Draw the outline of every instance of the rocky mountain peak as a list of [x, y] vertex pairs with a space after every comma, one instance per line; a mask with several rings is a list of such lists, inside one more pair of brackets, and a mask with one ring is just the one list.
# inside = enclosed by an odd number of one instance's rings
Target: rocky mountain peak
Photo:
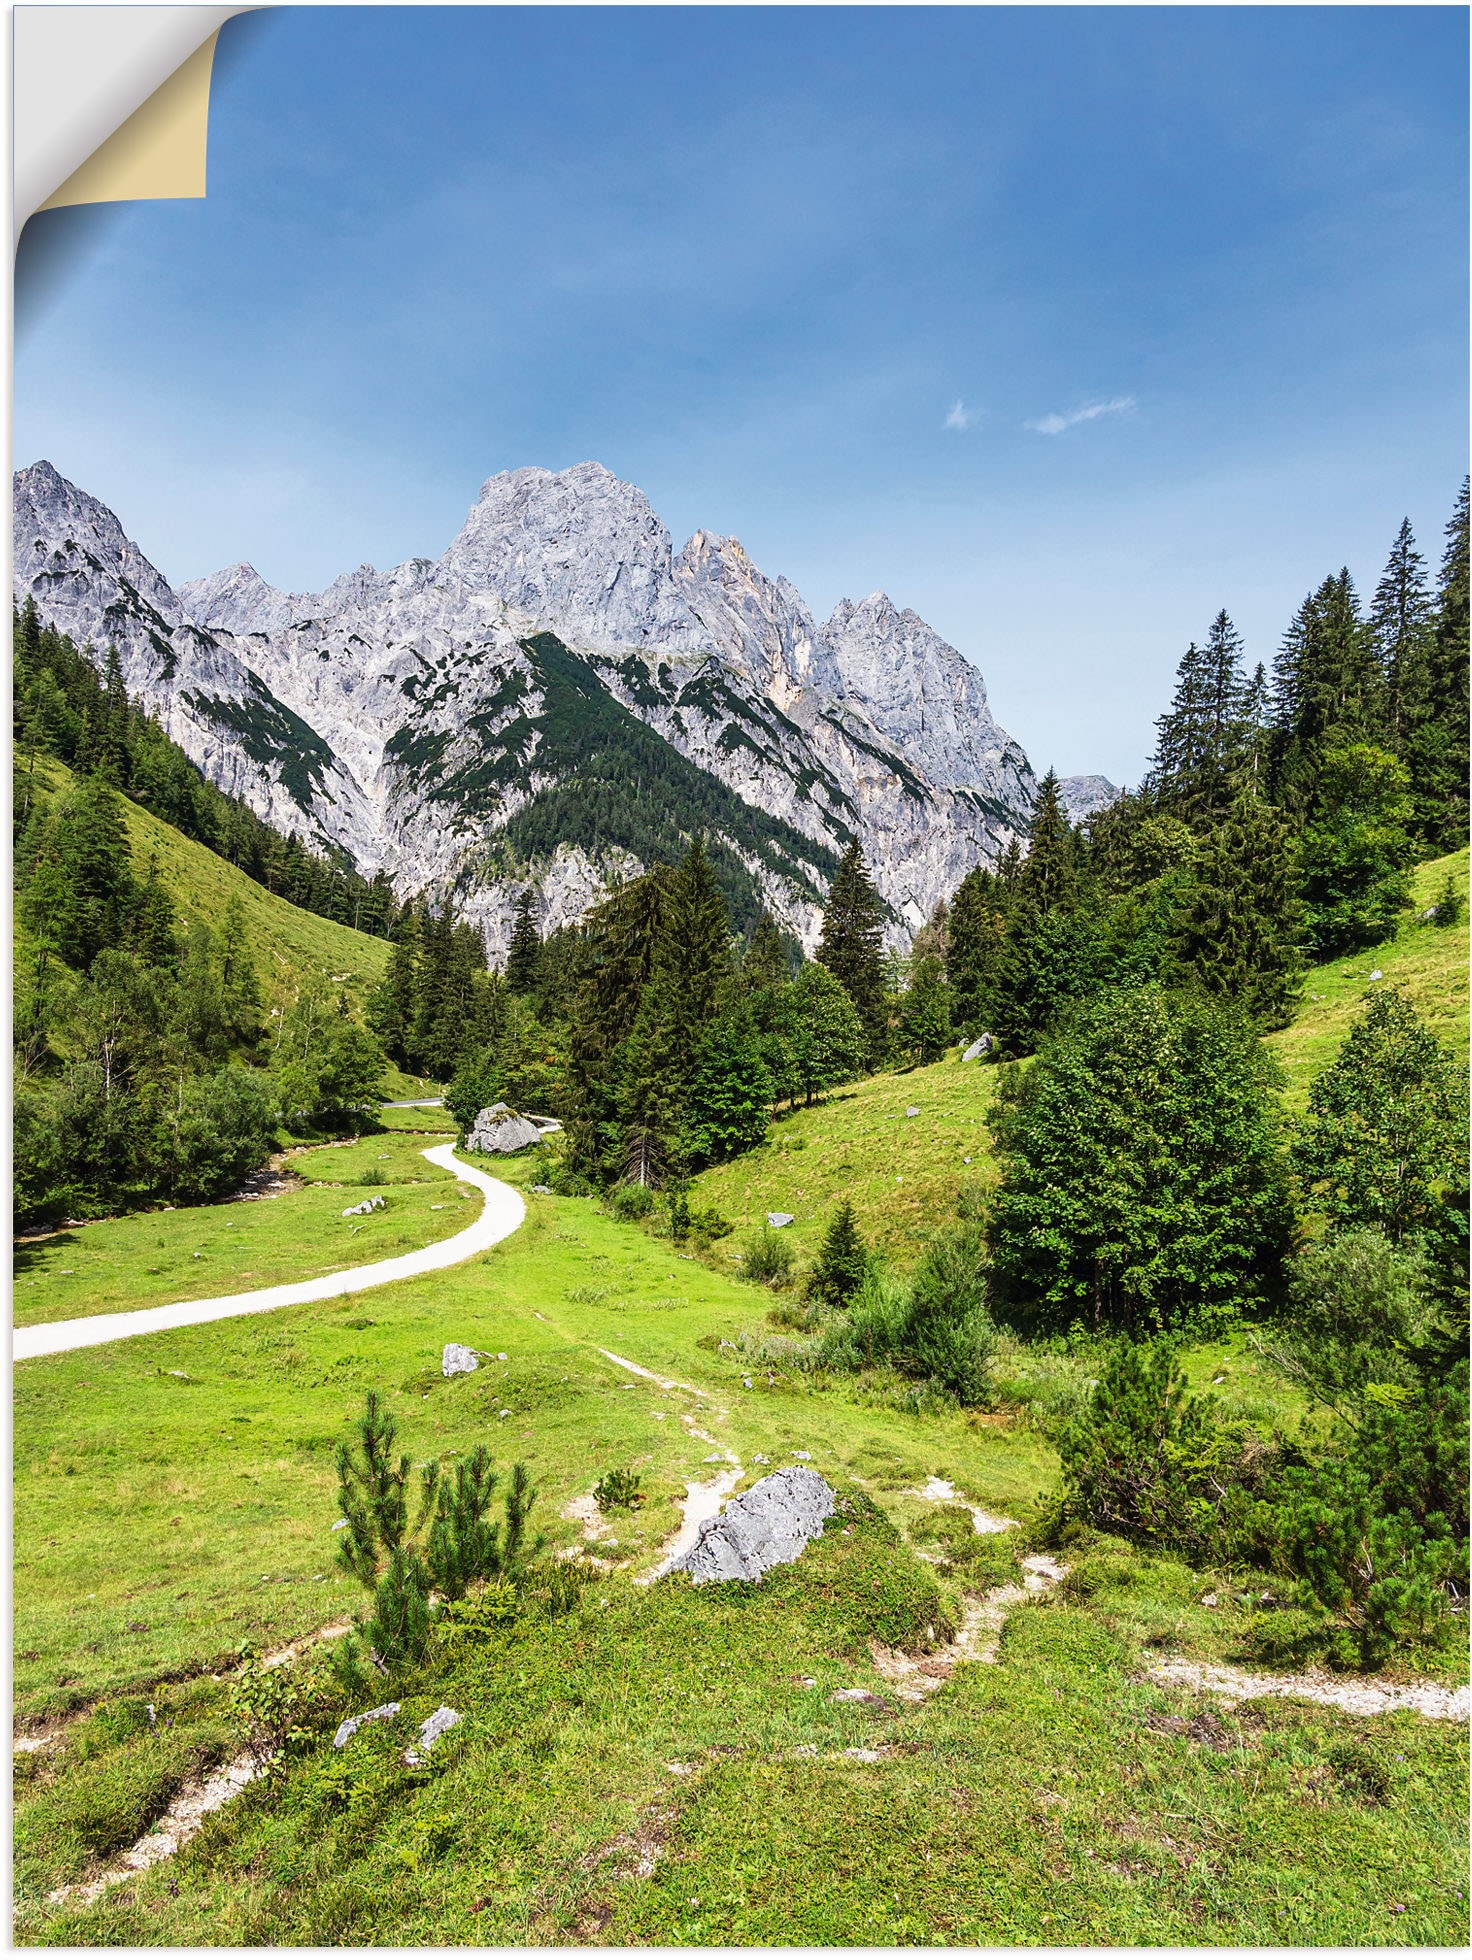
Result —
[[461, 531], [439, 561], [438, 568], [471, 588], [492, 588], [511, 610], [601, 649], [657, 648], [664, 653], [706, 655], [715, 650], [680, 598], [672, 577], [672, 541], [643, 493], [594, 461], [559, 472], [533, 466], [488, 478]]
[[290, 625], [295, 617], [296, 599], [269, 584], [250, 563], [242, 561], [202, 578], [182, 583], [177, 591], [189, 617], [199, 626], [239, 633], [268, 632]]

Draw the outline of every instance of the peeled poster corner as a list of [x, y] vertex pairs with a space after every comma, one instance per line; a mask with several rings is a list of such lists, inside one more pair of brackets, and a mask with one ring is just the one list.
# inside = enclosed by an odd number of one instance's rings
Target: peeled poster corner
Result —
[[195, 198], [205, 196], [209, 101], [215, 44], [222, 24], [250, 8], [207, 6], [21, 6], [14, 9], [15, 239], [33, 214], [69, 206], [158, 198]]

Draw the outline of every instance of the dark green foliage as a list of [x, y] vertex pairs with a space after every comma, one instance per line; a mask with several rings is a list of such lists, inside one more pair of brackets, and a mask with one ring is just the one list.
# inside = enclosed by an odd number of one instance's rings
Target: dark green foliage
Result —
[[593, 1495], [600, 1511], [606, 1513], [618, 1510], [632, 1510], [642, 1504], [641, 1479], [638, 1473], [625, 1469], [614, 1469], [605, 1473], [595, 1485]]
[[924, 1066], [937, 1060], [944, 1054], [951, 1040], [953, 999], [943, 960], [937, 955], [926, 955], [913, 960], [908, 987], [902, 997], [899, 1030], [901, 1044], [917, 1064]]
[[[346, 1523], [337, 1548], [337, 1563], [373, 1595], [371, 1611], [362, 1631], [379, 1664], [409, 1663], [422, 1656], [431, 1627], [431, 1592], [448, 1602], [463, 1599], [470, 1588], [492, 1579], [518, 1583], [541, 1550], [542, 1539], [528, 1540], [528, 1519], [536, 1497], [524, 1464], [515, 1465], [505, 1493], [501, 1523], [488, 1515], [499, 1479], [482, 1444], [446, 1473], [438, 1461], [421, 1466], [419, 1507], [411, 1525], [409, 1508], [410, 1460], [396, 1451], [397, 1426], [375, 1391], [369, 1391], [364, 1415], [355, 1424], [355, 1440], [338, 1445], [339, 1508]], [[343, 1664], [351, 1671], [355, 1658], [350, 1651]]]
[[299, 995], [282, 1014], [273, 1054], [275, 1095], [284, 1121], [295, 1130], [322, 1130], [342, 1120], [365, 1117], [375, 1110], [383, 1092], [384, 1052], [374, 1036], [351, 1017], [345, 998], [333, 1003], [322, 993], [309, 990]]
[[781, 934], [769, 913], [764, 910], [757, 921], [741, 964], [741, 978], [749, 991], [756, 991], [781, 985], [792, 978]]
[[[209, 784], [191, 761], [135, 703], [128, 701], [112, 649], [100, 678], [90, 649], [80, 653], [68, 638], [41, 625], [31, 600], [15, 617], [15, 754], [26, 766], [17, 800], [17, 814], [23, 821], [31, 809], [35, 755], [49, 753], [85, 774], [95, 771], [114, 788], [239, 868], [258, 883], [304, 909], [378, 936], [386, 936], [396, 914], [388, 881], [382, 874], [365, 881], [337, 852], [313, 853], [294, 834], [284, 838], [242, 804]], [[302, 760], [308, 775], [328, 754], [305, 724], [290, 716], [291, 728], [271, 726], [271, 745], [263, 758], [277, 764]], [[226, 704], [206, 704], [220, 722], [244, 712], [251, 742], [268, 732], [265, 724], [288, 714], [279, 704], [257, 703], [245, 711]], [[300, 768], [298, 788], [309, 787]]]
[[1367, 1396], [1396, 1406], [1419, 1380], [1418, 1358], [1433, 1330], [1437, 1307], [1428, 1290], [1425, 1260], [1413, 1247], [1397, 1246], [1373, 1228], [1354, 1227], [1304, 1248], [1290, 1263], [1286, 1301], [1276, 1326], [1262, 1341], [1267, 1357], [1314, 1400], [1353, 1423]]
[[764, 1223], [747, 1241], [742, 1251], [741, 1276], [757, 1284], [779, 1286], [785, 1283], [791, 1275], [794, 1257], [790, 1241], [783, 1237], [781, 1231]]
[[1241, 785], [1251, 781], [1255, 771], [1261, 703], [1259, 681], [1242, 674], [1242, 642], [1225, 610], [1214, 621], [1205, 647], [1190, 646], [1180, 662], [1171, 709], [1158, 722], [1157, 748], [1144, 787], [1149, 807], [1172, 816], [1198, 835], [1205, 835], [1225, 816]]
[[830, 1222], [808, 1281], [808, 1294], [832, 1308], [845, 1309], [869, 1271], [870, 1256], [859, 1231], [851, 1204], [845, 1200], [839, 1206]]
[[1299, 989], [1297, 866], [1288, 827], [1259, 795], [1243, 791], [1202, 842], [1195, 879], [1184, 902], [1176, 951], [1181, 970], [1209, 993], [1239, 1003], [1256, 1024], [1269, 1030], [1287, 1026]]
[[957, 1033], [968, 1040], [985, 1031], [984, 1019], [990, 982], [1005, 934], [1006, 916], [995, 877], [978, 867], [965, 875], [951, 902], [947, 921], [946, 974], [951, 987], [953, 1023]]
[[1334, 1230], [1369, 1225], [1396, 1243], [1418, 1237], [1439, 1248], [1456, 1236], [1457, 1222], [1450, 1200], [1458, 1178], [1465, 1178], [1466, 1091], [1463, 1078], [1449, 1053], [1424, 1026], [1408, 999], [1389, 988], [1375, 991], [1352, 1026], [1335, 1060], [1311, 1085], [1308, 1114], [1294, 1139], [1291, 1156], [1309, 1204], [1323, 1213]]
[[696, 1049], [685, 1117], [686, 1142], [692, 1161], [698, 1164], [717, 1163], [762, 1143], [767, 1131], [772, 1089], [755, 1024], [749, 1008], [744, 1004], [712, 1022], [701, 1034]]
[[1274, 798], [1298, 820], [1313, 819], [1320, 813], [1319, 782], [1325, 759], [1334, 749], [1375, 741], [1383, 720], [1383, 684], [1370, 635], [1362, 621], [1353, 582], [1347, 569], [1327, 579], [1301, 607], [1284, 640], [1274, 671], [1270, 784]]
[[1393, 757], [1366, 744], [1330, 750], [1322, 758], [1318, 772], [1314, 816], [1304, 829], [1300, 849], [1305, 938], [1312, 955], [1320, 961], [1379, 943], [1393, 933], [1397, 919], [1410, 900], [1409, 870], [1416, 848], [1407, 827], [1412, 817], [1408, 774]]
[[543, 699], [539, 719], [516, 722], [498, 736], [498, 749], [434, 784], [433, 797], [456, 804], [466, 815], [489, 815], [499, 808], [507, 787], [522, 778], [535, 732], [537, 773], [552, 782], [512, 816], [503, 833], [507, 846], [528, 863], [549, 858], [560, 845], [580, 846], [597, 860], [611, 851], [626, 852], [646, 864], [671, 863], [682, 855], [688, 839], [701, 833], [731, 840], [712, 845], [713, 874], [738, 925], [745, 928], [762, 910], [754, 879], [737, 851], [814, 894], [833, 867], [833, 854], [787, 824], [756, 809], [675, 750], [654, 729], [615, 700], [588, 663], [573, 655], [553, 634], [541, 633], [523, 643]]
[[1220, 1326], [1272, 1290], [1293, 1225], [1275, 1107], [1276, 1067], [1239, 1014], [1206, 1000], [1150, 987], [1109, 992], [1082, 1006], [1046, 1043], [1030, 1070], [1008, 1073], [991, 1120], [1003, 1164], [989, 1225], [999, 1295], [1020, 1322], [1066, 1329], [1078, 1317], [1095, 1327], [1143, 1331], [1177, 1325]]
[[1464, 481], [1453, 515], [1446, 528], [1446, 543], [1438, 580], [1434, 627], [1426, 650], [1425, 665], [1405, 689], [1398, 752], [1408, 768], [1415, 806], [1414, 825], [1418, 837], [1433, 851], [1451, 851], [1466, 841], [1468, 830], [1468, 709], [1469, 595], [1468, 486]]
[[1370, 606], [1368, 632], [1384, 684], [1384, 742], [1392, 753], [1401, 753], [1427, 691], [1435, 631], [1435, 611], [1425, 577], [1425, 561], [1417, 549], [1408, 518], [1403, 521]]
[[870, 1037], [847, 989], [826, 966], [815, 960], [803, 966], [788, 995], [792, 1011], [786, 1030], [790, 1041], [788, 1060], [791, 1084], [788, 1093], [809, 1105], [825, 1091], [852, 1080], [863, 1072], [871, 1049]]
[[1404, 1407], [1368, 1404], [1342, 1455], [1309, 1469], [1285, 1471], [1270, 1533], [1281, 1561], [1315, 1601], [1341, 1621], [1354, 1641], [1354, 1658], [1365, 1667], [1379, 1666], [1399, 1642], [1427, 1639], [1445, 1613], [1451, 1586], [1465, 1599], [1467, 1583], [1467, 1399], [1465, 1362], [1456, 1381], [1431, 1388]]
[[849, 847], [828, 892], [823, 929], [815, 957], [843, 986], [856, 1010], [864, 1030], [870, 1067], [880, 1066], [888, 1048], [888, 1037], [881, 939], [885, 910], [871, 880], [857, 841]]
[[538, 985], [541, 951], [541, 940], [538, 928], [536, 895], [532, 887], [528, 885], [517, 899], [505, 973], [506, 986], [512, 993], [521, 995], [534, 993]]
[[1122, 1341], [1111, 1347], [1089, 1401], [1057, 1437], [1063, 1477], [1055, 1515], [1057, 1525], [1079, 1524], [1131, 1540], [1200, 1555], [1222, 1540], [1222, 1507], [1237, 1482], [1235, 1440], [1219, 1426], [1208, 1404], [1191, 1396], [1171, 1345]]
[[1460, 923], [1466, 912], [1466, 902], [1453, 873], [1449, 870], [1439, 890], [1432, 906], [1430, 923], [1439, 928], [1446, 928]]

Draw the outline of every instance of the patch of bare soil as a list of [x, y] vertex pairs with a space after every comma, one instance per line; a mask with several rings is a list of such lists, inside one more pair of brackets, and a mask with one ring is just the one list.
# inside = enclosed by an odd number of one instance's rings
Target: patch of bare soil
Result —
[[156, 1824], [113, 1866], [91, 1880], [61, 1886], [47, 1895], [54, 1905], [71, 1901], [89, 1904], [113, 1886], [135, 1876], [176, 1853], [200, 1830], [206, 1817], [229, 1802], [261, 1772], [255, 1756], [243, 1755], [203, 1777], [193, 1779], [182, 1789]]
[[1406, 1708], [1430, 1719], [1467, 1721], [1472, 1714], [1472, 1687], [1445, 1688], [1434, 1684], [1400, 1684], [1373, 1677], [1338, 1678], [1316, 1671], [1290, 1675], [1255, 1675], [1221, 1665], [1196, 1663], [1177, 1658], [1163, 1661], [1147, 1669], [1147, 1679], [1170, 1686], [1191, 1688], [1230, 1704], [1265, 1697], [1281, 1697], [1307, 1700], [1367, 1717]]
[[1023, 1583], [995, 1588], [969, 1602], [960, 1628], [952, 1640], [932, 1654], [915, 1657], [873, 1641], [871, 1648], [875, 1668], [903, 1701], [919, 1703], [944, 1685], [958, 1665], [968, 1662], [995, 1663], [998, 1658], [1002, 1633], [1010, 1613], [1018, 1606], [1058, 1585], [1068, 1569], [1047, 1554], [1031, 1554], [1022, 1561]]
[[257, 1201], [280, 1197], [305, 1188], [305, 1180], [293, 1173], [272, 1166], [248, 1174], [238, 1189], [225, 1201], [230, 1203]]
[[975, 1531], [980, 1535], [999, 1533], [1017, 1527], [1017, 1521], [990, 1514], [960, 1494], [953, 1483], [931, 1475], [923, 1489], [911, 1494], [932, 1502], [959, 1505], [970, 1513]]

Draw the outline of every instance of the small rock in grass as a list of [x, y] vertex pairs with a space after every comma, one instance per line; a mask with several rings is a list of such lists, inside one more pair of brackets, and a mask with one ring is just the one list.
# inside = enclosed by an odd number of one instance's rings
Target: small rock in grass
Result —
[[1215, 1608], [1219, 1603], [1218, 1595], [1214, 1592], [1210, 1592], [1201, 1598], [1200, 1603], [1203, 1607], [1210, 1608]]
[[331, 1529], [334, 1532], [347, 1528], [348, 1520], [344, 1518], [334, 1523]]
[[725, 1460], [723, 1456], [720, 1452], [716, 1452], [703, 1459], [703, 1463], [718, 1463]]
[[768, 1225], [775, 1228], [785, 1227], [794, 1222], [794, 1215], [782, 1212], [768, 1212], [766, 1216]]
[[534, 1195], [553, 1195], [552, 1188], [544, 1184], [537, 1184], [530, 1187], [531, 1191]]
[[915, 1118], [919, 1116], [920, 1112], [919, 1108], [915, 1106], [911, 1106], [906, 1109], [905, 1114], [907, 1118]]
[[791, 1454], [800, 1460], [807, 1461], [811, 1461], [811, 1453], [807, 1451], [798, 1449], [793, 1449]]
[[846, 1703], [888, 1711], [890, 1706], [883, 1698], [865, 1689], [856, 1687], [834, 1691], [829, 1698], [832, 1703]]
[[392, 1718], [399, 1713], [401, 1704], [396, 1702], [379, 1706], [360, 1715], [348, 1718], [337, 1729], [333, 1743], [334, 1749], [342, 1749], [364, 1723]]
[[442, 1357], [442, 1375], [446, 1378], [476, 1371], [478, 1367], [478, 1357], [476, 1351], [462, 1344], [452, 1342], [444, 1346]]
[[850, 1747], [843, 1752], [846, 1756], [857, 1761], [865, 1763], [878, 1763], [885, 1759], [881, 1751], [859, 1747]]

